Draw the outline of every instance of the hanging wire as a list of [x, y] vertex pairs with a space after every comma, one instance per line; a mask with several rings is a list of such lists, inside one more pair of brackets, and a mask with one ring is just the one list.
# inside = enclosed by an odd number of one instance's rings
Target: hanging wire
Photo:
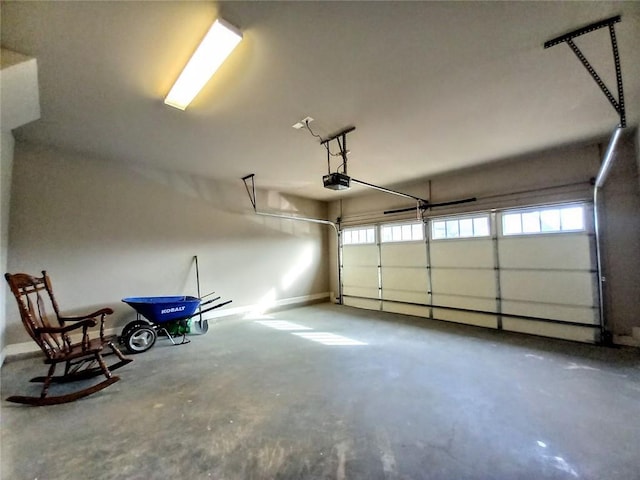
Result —
[[[322, 137], [319, 135], [313, 132], [309, 125], [308, 119], [307, 121], [306, 119], [305, 124], [305, 125], [307, 129], [312, 135], [313, 136], [321, 140], [322, 142]], [[330, 151], [329, 147], [328, 142], [324, 144], [324, 145], [327, 150], [328, 154], [332, 156], [341, 156], [341, 153], [334, 153]]]

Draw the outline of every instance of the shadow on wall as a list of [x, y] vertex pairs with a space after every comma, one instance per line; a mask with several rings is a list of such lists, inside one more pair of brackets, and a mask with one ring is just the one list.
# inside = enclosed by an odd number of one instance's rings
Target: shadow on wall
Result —
[[[199, 256], [201, 291], [206, 293], [214, 290], [224, 298], [233, 300], [233, 306], [254, 305], [269, 289], [276, 288], [276, 298], [304, 296], [329, 290], [326, 262], [327, 237], [325, 226], [255, 216], [241, 181], [233, 185], [183, 174], [128, 167], [123, 164], [92, 160], [78, 155], [21, 144], [17, 150], [14, 170], [8, 271], [37, 274], [44, 269], [49, 272], [62, 309], [87, 312], [94, 306], [112, 306], [119, 326], [132, 318], [133, 310], [119, 301], [122, 297], [197, 293], [193, 256]], [[282, 205], [304, 216], [317, 216], [326, 208], [323, 203], [289, 197], [278, 200], [278, 194], [263, 191], [264, 196], [273, 196], [270, 205]], [[18, 318], [16, 304], [7, 301], [7, 343], [28, 341]], [[290, 278], [291, 263], [298, 263], [302, 257], [307, 265], [286, 289], [279, 285], [283, 278]]]
[[[162, 170], [139, 166], [130, 166], [131, 170], [152, 182], [163, 186], [178, 194], [213, 205], [218, 210], [234, 214], [247, 214], [251, 216], [253, 222], [289, 234], [304, 235], [312, 233], [312, 226], [308, 223], [262, 217], [254, 215], [250, 200], [246, 193], [245, 186], [239, 178], [237, 182], [225, 182], [185, 173]], [[325, 203], [261, 189], [256, 189], [258, 210], [267, 211], [292, 215], [309, 216], [321, 219], [326, 219], [327, 209]]]

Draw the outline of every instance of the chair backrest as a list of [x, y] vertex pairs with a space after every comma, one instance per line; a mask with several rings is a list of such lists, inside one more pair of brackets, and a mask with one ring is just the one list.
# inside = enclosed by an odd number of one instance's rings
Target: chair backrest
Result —
[[6, 273], [5, 277], [16, 300], [23, 324], [28, 333], [40, 347], [48, 358], [61, 350], [65, 350], [70, 343], [69, 336], [57, 333], [36, 333], [38, 329], [49, 327], [60, 327], [58, 306], [54, 297], [50, 280], [44, 270], [41, 278], [22, 273], [12, 274]]

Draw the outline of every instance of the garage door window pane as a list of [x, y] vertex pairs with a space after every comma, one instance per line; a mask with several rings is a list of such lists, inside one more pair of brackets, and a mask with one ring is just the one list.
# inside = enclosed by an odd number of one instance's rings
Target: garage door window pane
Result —
[[388, 242], [392, 240], [392, 228], [388, 226], [383, 226], [381, 229], [381, 241], [384, 242]]
[[459, 233], [460, 237], [472, 237], [473, 235], [473, 220], [471, 219], [461, 219], [463, 220], [459, 220]]
[[489, 221], [488, 217], [482, 217], [473, 219], [473, 224], [474, 236], [489, 236]]
[[422, 240], [424, 239], [423, 232], [423, 225], [421, 224], [413, 224], [412, 227], [412, 239], [415, 240]]
[[584, 230], [583, 207], [573, 207], [571, 208], [563, 208], [561, 211], [561, 224], [562, 230]]
[[370, 228], [366, 230], [366, 242], [369, 243], [375, 243], [375, 233], [373, 228]]
[[503, 216], [503, 233], [506, 235], [518, 234], [522, 233], [521, 214], [517, 213], [518, 214], [507, 214]]
[[523, 233], [540, 233], [540, 212], [536, 211], [532, 212], [522, 213], [522, 227]]
[[549, 210], [545, 210], [540, 213], [541, 227], [541, 232], [556, 232], [560, 230], [560, 210], [556, 209], [551, 209]]
[[458, 220], [449, 220], [446, 222], [446, 226], [447, 238], [455, 238], [459, 237], [459, 225]]
[[446, 238], [446, 222], [442, 221], [435, 221], [432, 225], [432, 237], [434, 240], [438, 239], [442, 239]]

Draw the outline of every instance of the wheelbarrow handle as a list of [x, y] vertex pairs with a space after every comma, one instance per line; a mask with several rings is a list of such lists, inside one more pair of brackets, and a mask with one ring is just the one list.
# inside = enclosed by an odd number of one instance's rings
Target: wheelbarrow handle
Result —
[[209, 304], [218, 300], [222, 297], [219, 296], [207, 301], [200, 304], [200, 308], [201, 307], [205, 305]]
[[202, 314], [208, 312], [226, 305], [232, 302], [232, 300], [229, 300], [224, 302], [208, 308], [198, 313]]

